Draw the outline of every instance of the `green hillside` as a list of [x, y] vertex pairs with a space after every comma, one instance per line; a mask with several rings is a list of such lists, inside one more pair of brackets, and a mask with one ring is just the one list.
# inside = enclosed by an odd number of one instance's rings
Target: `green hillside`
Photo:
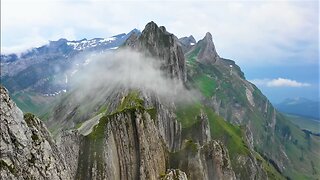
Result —
[[[225, 119], [233, 124], [239, 124], [244, 127], [249, 126], [253, 135], [254, 145], [254, 149], [277, 169], [282, 172], [283, 176], [286, 176], [292, 179], [316, 179], [320, 173], [320, 142], [318, 138], [309, 135], [305, 133], [295, 125], [285, 116], [275, 110], [272, 105], [262, 93], [253, 85], [244, 79], [243, 74], [238, 66], [234, 65], [232, 61], [220, 58], [221, 62], [217, 62], [211, 65], [204, 65], [197, 62], [197, 57], [200, 47], [196, 47], [186, 54], [190, 86], [199, 90], [205, 98], [203, 101], [205, 106], [212, 111], [215, 107], [209, 99], [212, 98], [219, 102], [219, 112]], [[236, 138], [235, 134], [239, 135], [237, 128], [225, 128], [218, 133], [217, 127], [210, 123], [214, 136], [221, 137], [221, 134], [230, 134], [232, 138], [226, 141], [231, 155], [236, 149], [237, 153], [245, 152], [245, 146], [241, 146], [241, 139]], [[251, 88], [253, 89], [252, 93], [253, 105], [251, 103], [246, 92]], [[240, 118], [234, 115], [234, 112], [240, 113]], [[233, 65], [232, 73], [230, 72], [229, 65]], [[231, 147], [228, 142], [236, 141], [237, 143], [233, 142]], [[221, 121], [214, 121], [218, 123], [222, 126]]]

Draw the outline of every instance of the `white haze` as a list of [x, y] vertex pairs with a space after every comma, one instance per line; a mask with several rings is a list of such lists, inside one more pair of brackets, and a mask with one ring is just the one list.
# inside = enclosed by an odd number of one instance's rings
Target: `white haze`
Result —
[[123, 49], [115, 51], [107, 52], [100, 54], [88, 54], [85, 59], [90, 62], [89, 64], [84, 67], [84, 70], [79, 70], [73, 77], [73, 86], [82, 91], [81, 94], [85, 96], [89, 94], [93, 96], [95, 92], [105, 88], [112, 89], [116, 88], [133, 89], [138, 89], [148, 93], [154, 93], [160, 97], [168, 98], [174, 101], [184, 101], [194, 99], [198, 97], [197, 93], [186, 89], [181, 80], [173, 79], [166, 77], [165, 71], [160, 70], [161, 60], [145, 56], [141, 53], [127, 49]]

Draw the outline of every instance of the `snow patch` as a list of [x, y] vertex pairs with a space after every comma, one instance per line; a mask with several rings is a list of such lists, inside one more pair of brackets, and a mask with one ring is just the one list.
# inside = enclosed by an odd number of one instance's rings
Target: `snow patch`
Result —
[[61, 90], [60, 90], [56, 92], [47, 94], [43, 94], [43, 96], [48, 97], [52, 96], [51, 97], [58, 95], [62, 93], [66, 93], [68, 91], [65, 89]]
[[106, 38], [98, 40], [96, 39], [89, 40], [75, 41], [71, 41], [67, 42], [68, 47], [69, 46], [73, 46], [71, 47], [75, 50], [80, 50], [78, 51], [83, 50], [89, 48], [95, 47], [99, 45], [111, 43], [113, 41], [117, 39], [118, 38], [112, 37], [108, 38]]
[[105, 38], [99, 41], [100, 43], [109, 42], [116, 40], [116, 38], [114, 37], [108, 37], [110, 38]]

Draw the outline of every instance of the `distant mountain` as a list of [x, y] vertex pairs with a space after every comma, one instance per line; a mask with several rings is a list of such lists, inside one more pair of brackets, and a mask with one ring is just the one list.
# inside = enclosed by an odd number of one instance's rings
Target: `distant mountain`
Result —
[[[100, 50], [115, 49], [123, 44], [132, 33], [140, 34], [141, 33], [138, 29], [134, 29], [128, 33], [123, 33], [107, 38], [96, 38], [88, 40], [85, 38], [81, 40], [74, 41], [70, 41], [66, 39], [62, 38], [56, 41], [51, 41], [47, 44], [40, 47], [34, 48], [25, 52], [21, 53], [20, 55], [12, 53], [13, 54], [1, 54], [1, 58], [0, 62], [3, 64], [13, 62], [19, 60], [30, 58], [35, 56], [38, 57], [44, 54], [48, 55], [49, 54], [56, 54], [71, 55], [77, 52], [86, 51]], [[5, 73], [1, 76], [6, 75]]]
[[184, 53], [190, 50], [196, 43], [196, 42], [195, 38], [191, 35], [189, 37], [185, 37], [179, 38], [179, 40], [182, 50]]
[[298, 98], [290, 98], [286, 99], [282, 102], [278, 104], [275, 104], [275, 106], [279, 111], [290, 114], [303, 116], [315, 119], [319, 121], [320, 121], [320, 101], [316, 101], [300, 97]]
[[142, 33], [138, 29], [134, 29], [126, 34], [124, 33], [113, 36], [109, 38], [95, 38], [90, 40], [84, 39], [77, 41], [70, 41], [66, 39], [60, 39], [57, 41], [51, 41], [47, 44], [43, 46], [29, 50], [19, 55], [17, 54], [1, 55], [1, 59], [0, 63], [1, 67], [1, 84], [5, 86], [10, 92], [12, 97], [20, 108], [25, 112], [31, 112], [39, 114], [39, 109], [45, 108], [54, 98], [53, 97], [66, 92], [70, 87], [70, 79], [77, 73], [81, 73], [81, 69], [84, 69], [86, 65], [90, 63], [90, 57], [87, 55], [91, 52], [101, 53], [107, 51], [111, 51], [116, 49], [124, 43], [131, 34], [138, 34]]

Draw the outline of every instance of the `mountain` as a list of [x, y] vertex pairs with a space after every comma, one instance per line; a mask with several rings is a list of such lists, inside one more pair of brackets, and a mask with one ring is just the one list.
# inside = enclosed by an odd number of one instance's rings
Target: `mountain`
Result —
[[303, 116], [316, 119], [316, 120], [320, 121], [320, 102], [318, 101], [314, 101], [304, 98], [293, 98], [289, 99], [286, 99], [282, 102], [278, 104], [275, 104], [275, 106], [279, 111], [290, 114]]
[[[69, 139], [62, 144], [67, 149], [75, 149], [77, 152], [68, 152], [70, 155], [69, 166], [74, 168], [74, 173], [77, 179], [90, 179], [98, 176], [107, 177], [112, 179], [119, 176], [123, 179], [135, 177], [143, 179], [156, 179], [168, 169], [179, 169], [185, 173], [189, 179], [219, 179], [224, 178], [231, 179], [258, 178], [263, 179], [268, 176], [281, 177], [274, 167], [258, 153], [248, 147], [246, 140], [243, 136], [241, 128], [226, 122], [209, 107], [197, 100], [183, 101], [191, 97], [181, 90], [176, 92], [174, 88], [169, 88], [164, 97], [157, 92], [162, 84], [150, 90], [148, 85], [137, 89], [125, 84], [108, 84], [109, 79], [101, 81], [106, 83], [90, 85], [82, 84], [81, 88], [71, 91], [64, 96], [62, 101], [49, 112], [46, 122], [54, 135], [58, 136], [62, 133], [61, 139]], [[124, 47], [144, 55], [139, 58], [153, 57], [156, 62], [164, 77], [169, 79], [166, 85], [169, 86], [171, 81], [188, 87], [186, 72], [186, 61], [177, 38], [163, 27], [158, 27], [153, 21], [146, 25], [140, 36], [133, 34], [126, 42]], [[134, 53], [128, 55], [133, 62], [131, 71], [135, 70]], [[136, 78], [146, 78], [144, 73], [153, 74], [148, 71], [144, 71]], [[67, 129], [76, 129], [77, 133], [64, 131]], [[153, 67], [143, 63], [143, 68], [148, 69]], [[93, 170], [97, 165], [99, 169], [105, 169], [97, 172]], [[111, 69], [104, 69], [104, 71], [111, 71]], [[69, 148], [70, 144], [76, 148]], [[123, 61], [117, 58], [116, 62]], [[123, 79], [126, 74], [121, 74]], [[94, 68], [94, 72], [100, 71]], [[133, 80], [129, 84], [135, 83]], [[153, 77], [154, 81], [158, 78]]]
[[299, 177], [299, 179], [316, 179], [319, 166], [319, 152], [319, 140], [315, 137], [307, 135], [276, 110], [269, 101], [254, 84], [247, 81], [242, 71], [233, 61], [222, 58], [218, 56], [214, 47], [213, 42], [208, 42], [211, 36], [207, 33], [205, 37], [196, 44], [186, 55], [189, 82], [191, 86], [200, 90], [203, 95], [203, 103], [208, 106], [225, 119], [235, 125], [240, 125], [250, 148], [257, 152], [268, 161], [271, 162], [278, 172], [289, 178]]
[[41, 117], [54, 137], [67, 168], [67, 175], [74, 179], [240, 179], [317, 179], [320, 159], [320, 143], [318, 137], [301, 130], [275, 109], [269, 101], [254, 84], [248, 82], [240, 68], [234, 61], [222, 58], [218, 55], [210, 33], [206, 33], [203, 39], [188, 48], [183, 49], [182, 45], [187, 43], [186, 39], [178, 39], [174, 34], [167, 32], [166, 28], [150, 21], [141, 33], [132, 33], [121, 47], [111, 53], [104, 53], [91, 56], [91, 62], [71, 81], [76, 82], [67, 91], [59, 96], [51, 106], [45, 108], [45, 114]]
[[1, 105], [1, 118], [0, 122], [1, 132], [1, 145], [0, 168], [0, 175], [1, 179], [70, 179], [70, 176], [67, 172], [67, 167], [63, 158], [58, 148], [46, 127], [38, 118], [31, 114], [23, 114], [22, 112], [10, 98], [7, 90], [2, 86], [0, 86], [1, 96], [0, 95]]
[[6, 55], [1, 55], [1, 83], [8, 89], [18, 106], [25, 112], [32, 112], [41, 115], [44, 110], [56, 99], [55, 96], [65, 93], [71, 86], [70, 81], [75, 74], [81, 72], [90, 61], [90, 57], [87, 55], [93, 52], [101, 53], [105, 51], [110, 51], [114, 50], [123, 44], [132, 33], [140, 34], [140, 30], [134, 29], [127, 34], [123, 33], [109, 38], [95, 38], [90, 40], [84, 39], [77, 41], [69, 41], [65, 39], [60, 39], [57, 41], [50, 41], [49, 44], [36, 48], [30, 50], [19, 55], [14, 54]]
[[190, 50], [196, 43], [196, 42], [195, 38], [191, 35], [189, 37], [185, 37], [179, 38], [180, 45], [182, 49], [182, 50], [184, 53]]

